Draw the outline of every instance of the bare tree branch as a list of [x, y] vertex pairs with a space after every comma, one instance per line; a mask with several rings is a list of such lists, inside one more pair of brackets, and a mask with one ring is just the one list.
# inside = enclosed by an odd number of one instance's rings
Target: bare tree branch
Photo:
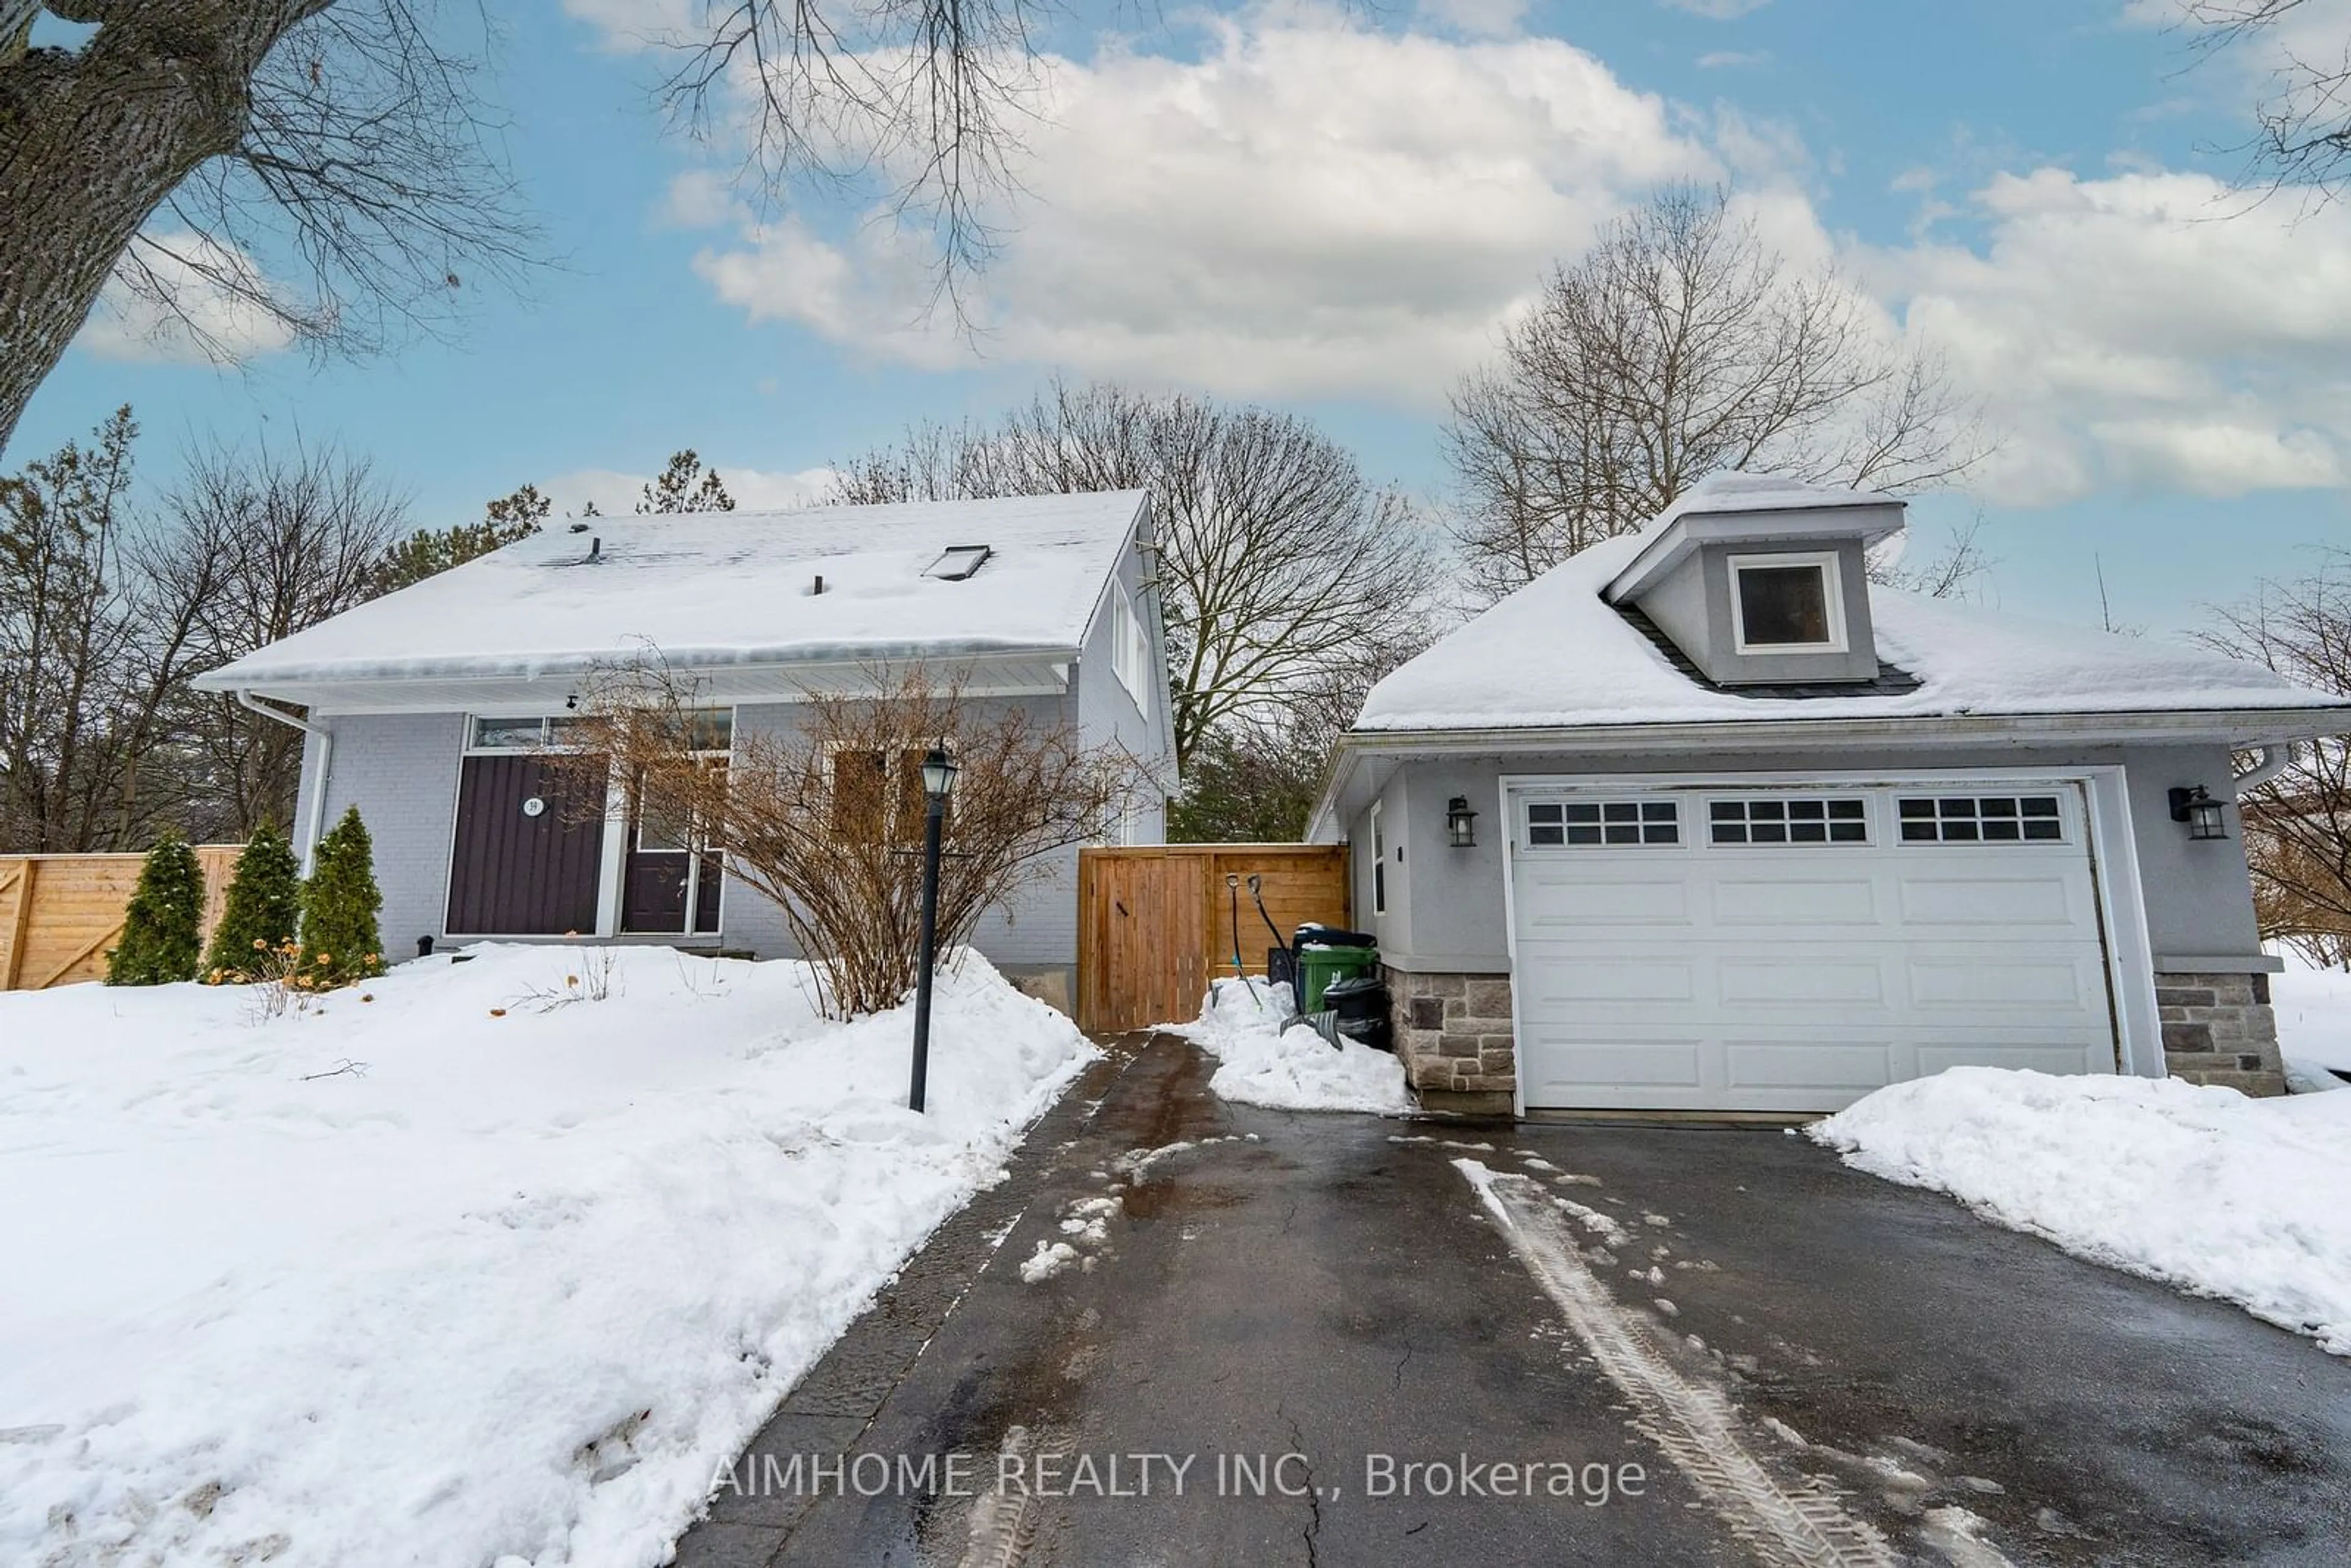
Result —
[[[2305, 0], [2185, 0], [2181, 23], [2204, 29], [2192, 42], [2204, 54], [2273, 46], [2275, 53], [2266, 92], [2254, 105], [2255, 136], [2246, 147], [2249, 183], [2272, 193], [2300, 185], [2332, 199], [2351, 181], [2351, 30], [2337, 34], [2316, 11], [2304, 11]], [[2314, 23], [2308, 41], [2294, 37], [2296, 23], [2306, 19]]]
[[1158, 518], [1157, 584], [1165, 624], [1179, 763], [1210, 728], [1236, 716], [1263, 713], [1304, 690], [1381, 663], [1387, 649], [1425, 642], [1436, 576], [1416, 507], [1398, 493], [1372, 486], [1349, 452], [1297, 416], [1184, 397], [1147, 398], [1105, 383], [1079, 389], [1058, 383], [993, 426], [914, 430], [899, 444], [839, 466], [841, 498], [855, 502], [1147, 488]]
[[1636, 528], [1708, 472], [1729, 468], [1782, 473], [1810, 480], [1894, 490], [1926, 488], [1959, 476], [1982, 455], [1973, 409], [1956, 395], [1940, 363], [1878, 343], [1858, 297], [1832, 268], [1799, 275], [1730, 209], [1727, 193], [1677, 184], [1611, 226], [1581, 261], [1554, 270], [1532, 312], [1507, 330], [1499, 361], [1457, 388], [1445, 444], [1466, 504], [1459, 535], [1477, 588], [1497, 597], [1591, 544]]
[[[53, 0], [47, 9], [97, 29], [78, 49], [25, 47], [20, 6], [0, 14], [0, 446], [111, 278], [209, 350], [226, 349], [207, 323], [224, 308], [247, 313], [321, 351], [371, 350], [412, 330], [445, 331], [470, 287], [515, 281], [537, 253], [538, 238], [519, 209], [499, 140], [504, 122], [477, 89], [491, 30], [480, 9], [424, 0]], [[471, 15], [479, 31], [470, 49], [450, 42], [456, 17]]]
[[960, 769], [946, 823], [938, 910], [939, 941], [949, 947], [967, 940], [985, 912], [1055, 871], [1054, 852], [1099, 838], [1117, 801], [1143, 781], [1135, 758], [1115, 747], [1083, 747], [1070, 727], [1039, 720], [1018, 705], [971, 705], [955, 679], [935, 680], [919, 667], [874, 673], [866, 694], [809, 693], [791, 732], [737, 729], [723, 766], [703, 753], [695, 742], [702, 688], [649, 650], [644, 658], [598, 672], [558, 765], [584, 777], [583, 808], [601, 813], [608, 774], [622, 780], [635, 811], [690, 826], [691, 840], [724, 860], [726, 870], [778, 905], [799, 947], [825, 975], [824, 1007], [831, 1016], [855, 1016], [896, 1005], [913, 986], [918, 950], [924, 800], [919, 761], [934, 745], [949, 749]]
[[[2351, 743], [2337, 736], [2297, 747], [2292, 765], [2242, 799], [2247, 849], [2262, 935], [2294, 943], [2316, 963], [2351, 966]], [[2264, 582], [2251, 600], [2214, 611], [2216, 625], [2203, 639], [2220, 651], [2258, 662], [2301, 684], [2351, 698], [2351, 550], [2325, 550], [2312, 571], [2295, 580]]]

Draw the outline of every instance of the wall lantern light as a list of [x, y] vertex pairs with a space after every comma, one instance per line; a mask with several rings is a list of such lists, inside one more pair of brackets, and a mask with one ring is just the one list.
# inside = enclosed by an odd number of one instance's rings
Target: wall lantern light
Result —
[[1455, 796], [1449, 800], [1447, 811], [1447, 823], [1449, 845], [1457, 849], [1475, 847], [1474, 822], [1479, 813], [1470, 808], [1465, 796]]
[[2188, 824], [2189, 839], [2200, 841], [2220, 840], [2227, 837], [2224, 803], [2211, 798], [2203, 786], [2191, 787], [2173, 787], [2168, 793], [2172, 820]]

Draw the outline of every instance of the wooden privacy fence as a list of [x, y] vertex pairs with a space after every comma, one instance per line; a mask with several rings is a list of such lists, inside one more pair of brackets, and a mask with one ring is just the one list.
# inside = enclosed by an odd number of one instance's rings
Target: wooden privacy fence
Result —
[[1098, 1032], [1118, 1032], [1196, 1017], [1211, 977], [1230, 974], [1236, 945], [1228, 874], [1241, 877], [1238, 950], [1250, 973], [1261, 973], [1272, 938], [1248, 892], [1247, 878], [1259, 875], [1266, 911], [1284, 936], [1309, 920], [1344, 927], [1351, 919], [1347, 852], [1344, 845], [1179, 845], [1081, 850], [1079, 873], [1078, 1019], [1082, 1028]]
[[[107, 950], [116, 944], [145, 858], [142, 854], [95, 854], [0, 855], [0, 989], [36, 989], [104, 977]], [[204, 875], [206, 895], [202, 928], [207, 939], [223, 909], [227, 883], [242, 845], [206, 845], [195, 851]]]

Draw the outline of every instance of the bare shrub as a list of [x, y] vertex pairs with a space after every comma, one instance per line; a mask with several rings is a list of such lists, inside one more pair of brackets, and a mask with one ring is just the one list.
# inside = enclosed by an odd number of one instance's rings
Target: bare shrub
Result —
[[653, 657], [609, 669], [589, 682], [562, 765], [622, 779], [632, 810], [683, 823], [737, 879], [778, 904], [799, 950], [820, 969], [827, 1016], [852, 1017], [897, 1005], [914, 987], [917, 962], [925, 800], [919, 766], [931, 747], [945, 747], [960, 767], [945, 828], [937, 926], [942, 951], [967, 939], [986, 910], [1054, 873], [1054, 852], [1100, 837], [1114, 806], [1142, 781], [1138, 762], [1122, 747], [1081, 746], [1073, 728], [1012, 705], [976, 705], [965, 698], [960, 677], [937, 683], [920, 665], [871, 673], [871, 685], [854, 694], [811, 691], [796, 708], [799, 723], [788, 734], [737, 728], [723, 762], [709, 756], [698, 716], [706, 706], [699, 684]]
[[[2245, 844], [2262, 934], [2297, 947], [2314, 962], [2335, 966], [2351, 962], [2351, 742], [2336, 736], [2295, 747], [2293, 762], [2273, 779], [2248, 792], [2242, 801]], [[2264, 583], [2254, 599], [2218, 611], [2219, 626], [2204, 639], [2220, 651], [2263, 664], [2301, 684], [2351, 700], [2351, 550], [2329, 549], [2304, 577]]]

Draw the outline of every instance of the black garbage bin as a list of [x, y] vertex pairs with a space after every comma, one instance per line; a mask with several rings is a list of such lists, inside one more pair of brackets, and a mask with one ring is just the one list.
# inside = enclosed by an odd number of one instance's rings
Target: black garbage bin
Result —
[[1317, 923], [1307, 923], [1294, 928], [1292, 949], [1311, 945], [1333, 947], [1377, 947], [1377, 937], [1373, 934], [1333, 927]]
[[1389, 988], [1374, 974], [1332, 981], [1323, 991], [1324, 1007], [1335, 1014], [1335, 1030], [1341, 1035], [1377, 1050], [1387, 1051], [1394, 1049], [1390, 1017], [1391, 997]]

